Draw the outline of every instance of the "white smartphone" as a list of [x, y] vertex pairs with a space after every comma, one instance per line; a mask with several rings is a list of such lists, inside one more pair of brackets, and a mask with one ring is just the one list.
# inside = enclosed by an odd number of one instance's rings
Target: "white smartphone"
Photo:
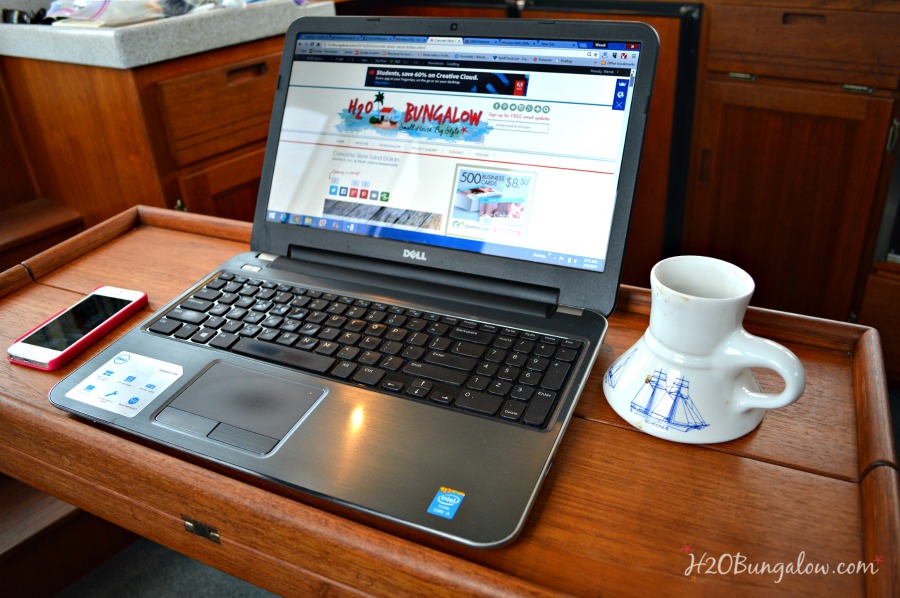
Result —
[[149, 303], [147, 295], [142, 292], [107, 286], [102, 286], [95, 289], [81, 301], [57, 314], [24, 335], [8, 348], [8, 359], [13, 363], [46, 370], [56, 370]]

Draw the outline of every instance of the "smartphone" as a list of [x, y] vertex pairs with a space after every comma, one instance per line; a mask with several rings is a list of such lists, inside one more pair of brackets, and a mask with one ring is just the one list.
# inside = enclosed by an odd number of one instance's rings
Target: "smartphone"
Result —
[[148, 304], [147, 295], [142, 292], [107, 286], [102, 286], [95, 289], [81, 301], [57, 314], [21, 337], [8, 348], [8, 359], [14, 363], [45, 370], [56, 370]]

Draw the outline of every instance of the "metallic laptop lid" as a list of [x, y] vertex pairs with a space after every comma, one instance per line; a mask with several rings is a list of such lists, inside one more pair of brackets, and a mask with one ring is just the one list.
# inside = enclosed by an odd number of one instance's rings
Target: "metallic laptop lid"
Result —
[[517, 21], [514, 38], [508, 35], [509, 23], [501, 20], [330, 18], [299, 18], [287, 31], [251, 243], [253, 250], [284, 257], [323, 254], [337, 263], [352, 259], [374, 269], [390, 263], [403, 264], [405, 276], [493, 279], [539, 291], [560, 306], [589, 309], [608, 316], [614, 307], [659, 43], [654, 29], [639, 23], [604, 23], [602, 30], [587, 21]]

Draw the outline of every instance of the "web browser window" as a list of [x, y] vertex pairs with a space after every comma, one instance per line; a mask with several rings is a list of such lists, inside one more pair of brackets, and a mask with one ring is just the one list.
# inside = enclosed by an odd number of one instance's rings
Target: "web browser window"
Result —
[[570, 41], [454, 37], [300, 35], [297, 40], [267, 213], [268, 220], [589, 270], [603, 270], [631, 101], [630, 92], [639, 61], [640, 44], [596, 40]]

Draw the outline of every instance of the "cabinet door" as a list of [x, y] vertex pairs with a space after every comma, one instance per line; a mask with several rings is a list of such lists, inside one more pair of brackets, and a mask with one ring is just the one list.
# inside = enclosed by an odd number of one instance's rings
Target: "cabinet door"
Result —
[[264, 156], [264, 148], [259, 148], [231, 159], [214, 163], [197, 171], [179, 177], [179, 188], [184, 205], [188, 211], [234, 219], [249, 221], [253, 220]]
[[835, 91], [710, 79], [705, 83], [685, 218], [684, 253], [707, 254], [737, 263], [757, 279], [754, 305], [843, 320], [850, 317], [858, 274], [870, 259], [874, 230], [884, 202], [876, 196], [884, 161], [886, 140], [894, 103], [892, 99]]

